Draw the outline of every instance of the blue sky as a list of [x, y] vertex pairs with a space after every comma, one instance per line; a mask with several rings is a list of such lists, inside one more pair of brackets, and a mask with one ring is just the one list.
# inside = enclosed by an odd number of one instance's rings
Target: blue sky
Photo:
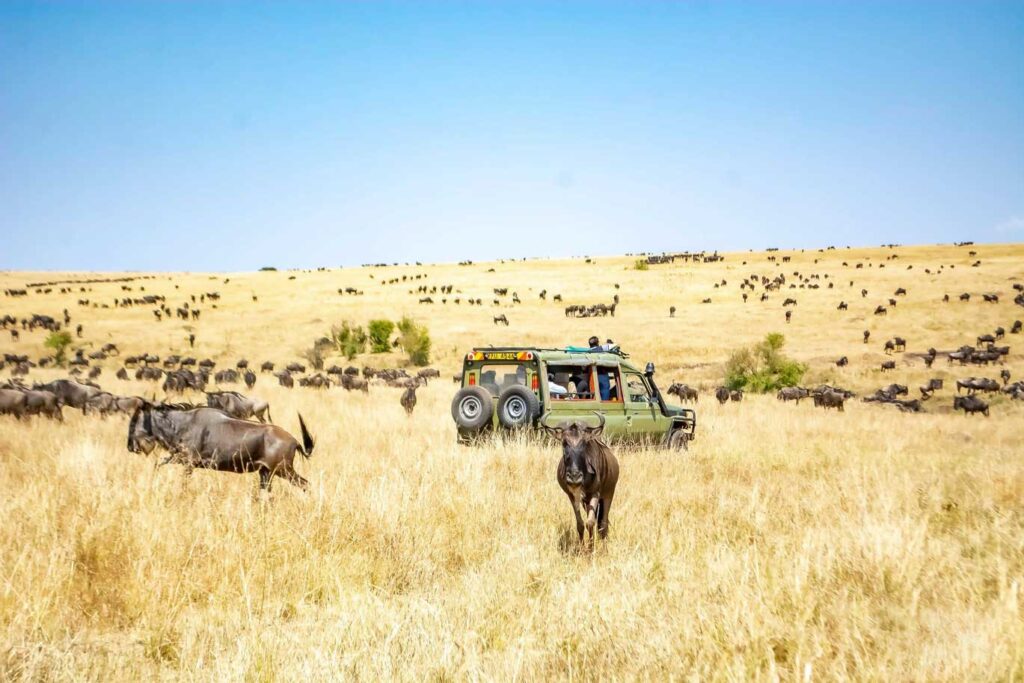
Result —
[[943, 2], [622, 3], [445, 1], [396, 3], [0, 3], [0, 269], [243, 270], [268, 265], [284, 267], [678, 250], [1024, 239], [1024, 3]]

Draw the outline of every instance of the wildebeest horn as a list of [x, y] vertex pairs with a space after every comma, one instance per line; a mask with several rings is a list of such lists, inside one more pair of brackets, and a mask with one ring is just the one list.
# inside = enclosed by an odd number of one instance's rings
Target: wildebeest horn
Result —
[[588, 431], [597, 431], [602, 430], [605, 425], [606, 420], [604, 415], [596, 411], [592, 411], [597, 415], [599, 419], [599, 423], [597, 427], [589, 428], [588, 427]]

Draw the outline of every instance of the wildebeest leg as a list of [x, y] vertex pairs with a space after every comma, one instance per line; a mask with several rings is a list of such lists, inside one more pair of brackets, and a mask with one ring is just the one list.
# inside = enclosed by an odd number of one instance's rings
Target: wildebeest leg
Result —
[[612, 501], [612, 496], [606, 498], [602, 498], [599, 502], [597, 521], [598, 532], [599, 538], [607, 538], [609, 526], [609, 513]]
[[284, 465], [273, 473], [285, 479], [287, 481], [305, 491], [307, 491], [309, 482], [303, 477], [297, 473], [291, 465]]
[[571, 505], [575, 515], [577, 532], [580, 543], [583, 543], [584, 533], [584, 524], [580, 510], [580, 504], [572, 494], [567, 494], [570, 500]]
[[597, 515], [597, 509], [599, 505], [599, 498], [595, 496], [590, 499], [587, 505], [588, 514], [587, 515], [586, 526], [588, 533], [588, 540], [592, 548], [594, 543], [596, 519]]
[[271, 490], [273, 473], [268, 469], [262, 467], [259, 471], [260, 481], [260, 488], [268, 492], [268, 494]]

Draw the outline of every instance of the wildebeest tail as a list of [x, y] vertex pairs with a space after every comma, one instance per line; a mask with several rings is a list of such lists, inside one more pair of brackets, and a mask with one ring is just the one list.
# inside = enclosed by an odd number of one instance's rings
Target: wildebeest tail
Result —
[[301, 415], [297, 413], [299, 421], [302, 438], [302, 444], [301, 451], [304, 456], [308, 458], [311, 457], [315, 444], [313, 439]]

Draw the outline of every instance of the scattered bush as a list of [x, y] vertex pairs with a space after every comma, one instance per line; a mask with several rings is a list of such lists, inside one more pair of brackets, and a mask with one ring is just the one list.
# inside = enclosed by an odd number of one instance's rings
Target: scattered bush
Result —
[[366, 333], [361, 326], [353, 326], [348, 321], [344, 321], [340, 326], [333, 326], [331, 330], [331, 339], [338, 350], [341, 353], [349, 360], [354, 359], [357, 355], [365, 352], [368, 338]]
[[427, 366], [430, 361], [431, 342], [427, 328], [416, 324], [413, 320], [404, 316], [398, 325], [399, 335], [399, 345], [407, 354], [411, 362], [417, 366]]
[[646, 259], [643, 258], [635, 260], [633, 268], [636, 270], [641, 271], [645, 271], [649, 270], [649, 265]]
[[73, 340], [71, 334], [65, 330], [51, 332], [44, 342], [45, 347], [55, 350], [54, 356], [56, 364], [61, 367], [65, 366], [66, 360], [66, 352]]
[[782, 354], [782, 349], [785, 343], [784, 335], [777, 333], [771, 333], [761, 342], [752, 347], [738, 350], [732, 354], [726, 364], [725, 386], [731, 390], [741, 389], [756, 393], [763, 393], [798, 385], [807, 370], [807, 366], [791, 359]]
[[390, 337], [395, 328], [394, 324], [391, 320], [378, 319], [370, 321], [368, 326], [371, 351], [373, 353], [384, 353], [389, 351], [391, 347]]

